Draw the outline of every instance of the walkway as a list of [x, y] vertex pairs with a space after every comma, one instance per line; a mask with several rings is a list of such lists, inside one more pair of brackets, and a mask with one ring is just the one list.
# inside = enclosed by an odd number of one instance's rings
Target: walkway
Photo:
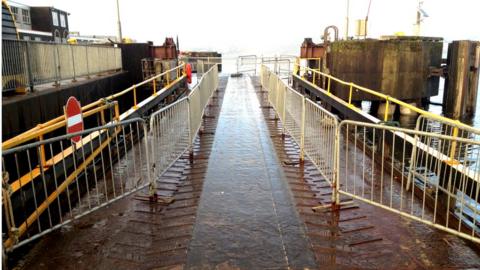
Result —
[[220, 114], [211, 156], [198, 211], [193, 237], [188, 253], [187, 268], [196, 269], [212, 269], [218, 266], [247, 269], [301, 269], [315, 266], [314, 256], [311, 252], [304, 231], [292, 202], [291, 195], [286, 184], [281, 165], [276, 156], [262, 112], [253, 86], [249, 77], [230, 78], [227, 86], [221, 113]]
[[281, 137], [282, 127], [280, 122], [274, 120], [274, 111], [267, 107], [266, 93], [259, 91], [258, 79], [246, 76], [234, 78], [221, 77], [218, 91], [207, 108], [203, 131], [195, 140], [193, 163], [186, 153], [157, 180], [158, 193], [176, 199], [170, 205], [152, 204], [138, 198], [145, 190], [116, 202], [84, 217], [26, 246], [17, 269], [174, 269], [380, 269], [390, 268], [411, 269], [480, 268], [480, 251], [467, 241], [391, 213], [357, 201], [338, 212], [324, 211], [313, 212], [311, 207], [330, 203], [331, 190], [308, 158], [303, 166], [295, 165], [298, 158], [298, 147], [289, 136]]

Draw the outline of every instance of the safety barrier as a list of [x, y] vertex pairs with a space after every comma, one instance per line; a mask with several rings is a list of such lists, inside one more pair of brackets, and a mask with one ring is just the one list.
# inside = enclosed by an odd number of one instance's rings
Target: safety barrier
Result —
[[211, 68], [212, 66], [217, 65], [217, 68], [220, 72], [220, 66], [221, 66], [224, 59], [223, 57], [215, 56], [187, 56], [183, 55], [179, 57], [179, 60], [187, 64], [187, 63], [191, 65], [192, 66], [192, 70], [193, 72], [197, 72], [197, 77], [199, 77]]
[[[113, 123], [81, 132], [62, 136], [6, 150], [2, 152], [3, 170], [3, 217], [6, 227], [3, 245], [7, 250], [13, 250], [78, 218], [152, 184], [150, 172], [150, 157], [147, 138], [147, 127], [143, 119], [133, 119], [126, 121]], [[70, 140], [76, 136], [81, 136], [81, 140], [75, 143]]]
[[[356, 84], [352, 82], [347, 82], [328, 74], [322, 72], [316, 69], [314, 69], [301, 65], [300, 60], [298, 58], [295, 64], [294, 63], [293, 75], [303, 79], [307, 79], [311, 83], [316, 86], [320, 85], [324, 88], [318, 87], [319, 90], [325, 92], [329, 95], [338, 99], [343, 103], [355, 110], [358, 109], [352, 102], [352, 97], [356, 92], [360, 92], [385, 102], [385, 111], [388, 112], [391, 105], [394, 104], [398, 106], [402, 109], [405, 109], [422, 116], [451, 124], [460, 126], [468, 129], [472, 127], [458, 121], [426, 111], [405, 102], [379, 92]], [[337, 84], [341, 88], [348, 91], [348, 97], [346, 101], [336, 96], [332, 93], [333, 84]], [[385, 113], [382, 120], [386, 122], [389, 120], [389, 114]], [[307, 60], [316, 60], [315, 58]], [[478, 133], [480, 130], [476, 129]]]
[[[480, 141], [420, 131], [375, 124], [363, 123], [345, 120], [340, 123], [338, 130], [339, 145], [338, 149], [339, 171], [337, 189], [339, 193], [368, 203], [470, 240], [480, 243], [480, 208], [479, 199], [480, 181], [478, 167], [480, 163]], [[446, 149], [450, 149], [454, 143], [469, 151], [462, 151], [452, 159], [444, 153]], [[471, 152], [469, 160], [465, 158], [467, 152]]]
[[[65, 225], [78, 218], [148, 186], [150, 187], [149, 197], [155, 194], [156, 183], [155, 179], [167, 169], [185, 152], [192, 149], [194, 139], [201, 127], [204, 112], [209, 100], [218, 87], [218, 72], [216, 64], [203, 76], [187, 97], [183, 98], [151, 115], [149, 130], [143, 119], [134, 119], [126, 121], [117, 121], [78, 133], [56, 137], [25, 145], [18, 146], [4, 150], [2, 154], [3, 168], [3, 218], [8, 234], [3, 238], [6, 250], [10, 251]], [[82, 139], [77, 143], [71, 142], [71, 138], [80, 135]]]
[[188, 97], [189, 105], [190, 141], [192, 143], [201, 127], [202, 121], [206, 106], [208, 105], [209, 100], [216, 90], [218, 86], [218, 71], [217, 64], [208, 70], [192, 90]]
[[[476, 128], [466, 126], [462, 124], [458, 121], [456, 122], [446, 121], [442, 119], [433, 118], [423, 115], [421, 115], [417, 118], [415, 130], [450, 136], [471, 139], [476, 141], [480, 141], [480, 130]], [[462, 155], [463, 151], [469, 150], [461, 147], [457, 147], [457, 143], [453, 143], [450, 147], [446, 147], [443, 149], [443, 153], [448, 156], [452, 159], [455, 159], [455, 156]], [[430, 145], [435, 146], [436, 142], [432, 141], [433, 142], [429, 142]], [[421, 140], [425, 143], [427, 141]], [[466, 158], [470, 158], [468, 155]], [[466, 153], [469, 155], [471, 153]]]
[[289, 80], [291, 79], [291, 75], [294, 65], [296, 58], [295, 56], [283, 55], [279, 55], [281, 56], [267, 57], [261, 57], [260, 65], [264, 65], [270, 68], [274, 73], [278, 74], [281, 79], [285, 79]]
[[[480, 184], [480, 141], [476, 129], [448, 121], [441, 122], [443, 126], [438, 134], [427, 131], [405, 129], [382, 125], [357, 122], [345, 120], [339, 123], [337, 117], [290, 87], [266, 66], [262, 64], [260, 79], [263, 88], [267, 89], [269, 101], [282, 123], [285, 130], [294, 140], [300, 148], [300, 161], [305, 154], [315, 165], [332, 187], [332, 207], [337, 207], [347, 202], [340, 198], [341, 195], [360, 200], [470, 240], [480, 244], [480, 206], [479, 202]], [[418, 129], [431, 126], [433, 120], [438, 122], [440, 118], [428, 118], [424, 116], [419, 119]]]
[[153, 114], [150, 119], [150, 131], [149, 135], [151, 144], [150, 144], [152, 156], [152, 160], [154, 165], [154, 176], [156, 177], [160, 175], [187, 150], [190, 145], [189, 118], [189, 107], [188, 96], [180, 100], [161, 109]]
[[152, 150], [152, 160], [155, 167], [154, 177], [159, 177], [174, 162], [187, 151], [192, 150], [193, 142], [201, 126], [204, 113], [210, 99], [218, 87], [218, 74], [217, 65], [213, 65], [202, 77], [188, 96], [175, 102], [153, 114], [150, 119], [150, 138]]
[[15, 90], [20, 88], [24, 89], [28, 87], [31, 89], [36, 85], [52, 82], [60, 83], [60, 81], [70, 79], [74, 80], [79, 77], [84, 76], [88, 76], [105, 72], [122, 70], [121, 49], [108, 46], [76, 45], [47, 43], [30, 41], [2, 40], [2, 73], [3, 91]]
[[332, 114], [322, 107], [308, 99], [285, 83], [277, 74], [273, 72], [266, 66], [262, 64], [261, 69], [261, 84], [268, 92], [269, 101], [283, 124], [284, 131], [288, 133], [300, 148], [300, 154], [299, 158], [301, 162], [307, 156], [333, 188], [335, 182], [336, 168], [335, 154], [336, 134], [338, 123], [336, 116]]
[[[151, 97], [155, 97], [160, 93], [172, 87], [177, 82], [185, 77], [184, 68], [184, 64], [180, 64], [179, 66], [172, 68], [150, 78], [140, 83], [134, 85], [122, 91], [86, 105], [82, 107], [82, 117], [86, 118], [94, 115], [99, 116], [101, 120], [101, 124], [105, 124], [111, 120], [122, 120], [135, 111], [138, 107], [139, 101], [137, 98], [137, 89], [145, 85], [152, 85], [152, 93]], [[31, 129], [13, 138], [7, 140], [2, 143], [2, 151], [34, 140], [42, 140], [51, 133], [61, 128], [66, 126], [65, 116], [63, 115], [49, 121], [42, 123]], [[117, 99], [125, 95], [133, 95], [133, 108], [121, 115]], [[171, 73], [176, 72], [176, 79], [171, 79]], [[110, 119], [106, 116], [110, 114], [114, 115]], [[162, 86], [158, 81], [165, 82]], [[108, 111], [110, 110], [115, 110], [112, 112]]]
[[237, 64], [237, 73], [249, 73], [253, 72], [254, 75], [256, 75], [257, 65], [257, 56], [255, 55], [241, 55], [243, 56], [238, 56], [236, 66]]

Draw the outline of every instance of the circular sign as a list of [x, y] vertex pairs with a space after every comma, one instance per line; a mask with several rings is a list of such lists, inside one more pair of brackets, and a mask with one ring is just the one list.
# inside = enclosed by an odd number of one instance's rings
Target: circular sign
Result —
[[[70, 134], [83, 131], [84, 130], [84, 126], [82, 112], [80, 102], [73, 96], [68, 99], [66, 104], [65, 111], [67, 122], [67, 134]], [[80, 134], [79, 136], [75, 136], [71, 138], [71, 142], [78, 143], [81, 138]]]

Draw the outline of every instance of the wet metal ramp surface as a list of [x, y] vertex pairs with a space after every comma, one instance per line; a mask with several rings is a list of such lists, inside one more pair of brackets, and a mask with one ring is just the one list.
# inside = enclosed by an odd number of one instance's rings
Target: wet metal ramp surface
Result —
[[315, 267], [315, 260], [304, 231], [293, 204], [280, 163], [276, 156], [262, 112], [250, 77], [245, 76], [229, 79], [226, 89], [223, 106], [219, 118], [215, 138], [198, 210], [193, 236], [187, 255], [187, 269], [213, 269], [217, 268], [230, 269], [299, 269]]

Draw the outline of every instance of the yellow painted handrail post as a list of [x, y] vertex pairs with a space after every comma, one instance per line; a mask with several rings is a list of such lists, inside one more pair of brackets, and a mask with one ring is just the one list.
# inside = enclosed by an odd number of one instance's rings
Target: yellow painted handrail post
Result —
[[352, 105], [351, 100], [352, 102], [353, 87], [353, 83], [349, 83], [350, 87], [349, 94], [348, 104], [351, 105]]
[[386, 96], [386, 102], [384, 116], [384, 122], [387, 122], [388, 121], [389, 109], [389, 96]]
[[[42, 168], [45, 167], [46, 163], [45, 150], [45, 148], [43, 144], [41, 144], [40, 147], [40, 165]], [[40, 142], [43, 141], [43, 134], [39, 135], [38, 139]]]
[[[455, 156], [457, 145], [457, 143], [454, 139], [452, 142], [452, 146], [450, 150], [450, 156], [449, 154], [450, 161], [453, 165], [453, 163], [458, 163], [455, 160]], [[456, 125], [453, 130], [453, 132], [452, 136], [455, 138], [459, 137], [458, 136], [458, 128]]]
[[170, 83], [170, 72], [166, 72], [166, 80], [168, 86]]
[[316, 72], [314, 71], [312, 71], [313, 79], [313, 84], [316, 85]]
[[120, 120], [119, 106], [118, 103], [119, 102], [115, 102], [114, 108], [115, 112], [115, 120], [118, 121]]
[[136, 89], [136, 85], [134, 85], [133, 90], [134, 100], [134, 104], [133, 108], [135, 109], [139, 108], [137, 106], [137, 100]]

